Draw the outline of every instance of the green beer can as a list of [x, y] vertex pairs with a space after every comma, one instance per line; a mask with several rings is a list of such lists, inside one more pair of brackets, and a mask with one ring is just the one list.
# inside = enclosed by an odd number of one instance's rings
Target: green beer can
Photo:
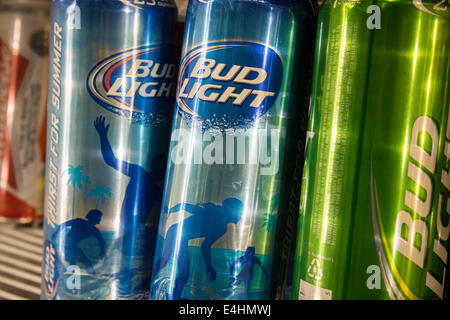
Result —
[[450, 122], [449, 118], [450, 90], [449, 84], [450, 64], [450, 2], [437, 0], [345, 1], [335, 0], [325, 2], [321, 7], [319, 15], [306, 152], [303, 179], [292, 297], [296, 299], [445, 299], [448, 283], [448, 269], [450, 194]]

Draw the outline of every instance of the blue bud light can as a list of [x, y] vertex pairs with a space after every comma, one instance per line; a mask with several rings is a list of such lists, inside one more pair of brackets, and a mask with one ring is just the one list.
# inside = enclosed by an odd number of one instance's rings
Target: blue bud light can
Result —
[[304, 34], [308, 31], [303, 24], [313, 15], [309, 1], [271, 0], [191, 0], [188, 6], [183, 46], [177, 85], [176, 108], [172, 130], [166, 178], [149, 299], [267, 299], [272, 297], [273, 266], [279, 261], [274, 248], [277, 241], [277, 229], [281, 230], [287, 208], [297, 134], [296, 125], [304, 107], [305, 81], [300, 81], [305, 72], [302, 66], [302, 50], [308, 50]]
[[163, 189], [163, 184], [169, 140], [176, 75], [175, 58], [175, 26], [177, 13], [175, 4], [170, 0], [141, 1], [127, 0], [56, 0], [52, 2], [51, 18], [47, 156], [45, 206], [45, 232], [42, 279], [42, 299], [141, 299], [147, 297]]

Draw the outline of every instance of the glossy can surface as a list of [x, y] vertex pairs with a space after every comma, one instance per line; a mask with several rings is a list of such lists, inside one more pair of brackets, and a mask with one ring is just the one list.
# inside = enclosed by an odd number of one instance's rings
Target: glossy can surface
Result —
[[0, 1], [0, 82], [1, 86], [0, 101], [0, 221], [28, 223], [34, 220], [42, 220], [43, 210], [45, 158], [47, 77], [48, 77], [48, 42], [50, 1], [31, 1]]
[[172, 1], [159, 1], [143, 5], [141, 1], [84, 0], [71, 1], [60, 0], [52, 4], [49, 102], [45, 210], [45, 232], [42, 297], [46, 299], [138, 299], [147, 297], [161, 200], [175, 84], [175, 38], [176, 8]]
[[[446, 205], [449, 194], [448, 177], [448, 130], [450, 47], [450, 24], [448, 11], [438, 10], [439, 2], [406, 1], [372, 1], [357, 3], [337, 2], [335, 6], [330, 1], [323, 5], [320, 14], [306, 159], [303, 181], [293, 296], [299, 299], [443, 299], [446, 279], [449, 220]], [[371, 5], [378, 6], [381, 18], [381, 29], [369, 29], [367, 22]]]
[[284, 205], [289, 195], [295, 147], [298, 135], [295, 131], [295, 124], [304, 108], [304, 78], [306, 71], [303, 63], [311, 51], [307, 44], [307, 33], [312, 12], [307, 1], [199, 1], [190, 1], [187, 13], [185, 32], [177, 89], [176, 108], [169, 152], [169, 158], [150, 295], [150, 299], [267, 299], [270, 295], [273, 265], [279, 261], [275, 254], [276, 230], [285, 224], [287, 209]]

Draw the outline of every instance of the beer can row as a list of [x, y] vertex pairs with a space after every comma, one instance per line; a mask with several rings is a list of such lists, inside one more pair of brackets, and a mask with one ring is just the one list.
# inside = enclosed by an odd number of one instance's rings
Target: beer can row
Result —
[[447, 210], [450, 130], [449, 118], [450, 26], [447, 4], [432, 0], [325, 1], [319, 8], [309, 0], [189, 0], [180, 53], [177, 48], [177, 33], [182, 25], [173, 0], [54, 0], [51, 7], [48, 89], [42, 299], [282, 299], [291, 285], [293, 299], [446, 299], [449, 214]]
[[[189, 2], [179, 62], [176, 42], [177, 10], [173, 1], [53, 0], [51, 13], [47, 157], [45, 205], [45, 237], [43, 254], [42, 299], [270, 299], [283, 291], [294, 233], [299, 194], [291, 200], [290, 189], [301, 179], [300, 166], [291, 161], [299, 150], [303, 150], [301, 135], [307, 128], [307, 85], [312, 51], [314, 7], [307, 1], [194, 0]], [[294, 169], [298, 180], [292, 178]]]

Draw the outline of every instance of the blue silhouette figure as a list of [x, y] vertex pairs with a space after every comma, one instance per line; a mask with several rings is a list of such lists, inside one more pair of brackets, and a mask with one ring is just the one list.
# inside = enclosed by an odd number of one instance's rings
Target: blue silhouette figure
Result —
[[100, 252], [99, 256], [102, 257], [105, 255], [105, 241], [102, 236], [96, 225], [100, 223], [102, 215], [101, 211], [95, 209], [88, 212], [85, 218], [76, 218], [65, 222], [59, 225], [52, 236], [52, 240], [54, 240], [60, 231], [66, 228], [70, 228], [70, 230], [65, 237], [65, 240], [63, 244], [64, 248], [64, 257], [70, 265], [76, 265], [78, 261], [84, 265], [88, 273], [94, 274], [96, 273], [91, 262], [84, 253], [79, 246], [81, 240], [94, 236], [98, 241], [100, 248]]
[[[118, 159], [115, 156], [107, 136], [110, 125], [105, 125], [105, 117], [99, 115], [94, 122], [94, 126], [99, 134], [101, 151], [104, 160], [106, 164], [124, 175], [128, 176], [130, 179], [126, 188], [125, 195], [122, 203], [118, 236], [119, 240], [115, 245], [120, 247], [122, 252], [121, 271], [119, 275], [119, 287], [121, 294], [128, 294], [130, 290], [139, 291], [145, 291], [148, 287], [150, 282], [151, 272], [148, 271], [146, 278], [142, 283], [133, 289], [130, 279], [133, 275], [134, 271], [132, 272], [134, 257], [139, 256], [149, 256], [146, 260], [147, 265], [141, 266], [139, 271], [151, 270], [151, 261], [153, 260], [154, 248], [157, 232], [157, 224], [147, 229], [145, 225], [146, 221], [151, 210], [156, 201], [161, 201], [163, 192], [162, 187], [162, 181], [164, 176], [166, 161], [165, 155], [158, 155], [153, 158], [150, 172], [138, 165], [129, 163]], [[145, 233], [138, 232], [139, 229]]]
[[168, 214], [182, 210], [184, 210], [194, 215], [187, 217], [181, 224], [174, 224], [168, 229], [164, 244], [164, 248], [162, 256], [155, 264], [154, 275], [166, 266], [172, 254], [177, 250], [177, 259], [176, 263], [178, 272], [176, 276], [175, 283], [172, 296], [168, 296], [169, 299], [179, 300], [183, 289], [189, 277], [190, 269], [190, 262], [188, 248], [188, 241], [197, 238], [205, 238], [201, 247], [202, 253], [206, 267], [206, 273], [213, 282], [216, 278], [216, 272], [211, 263], [211, 246], [221, 237], [226, 233], [228, 223], [238, 223], [242, 216], [244, 206], [242, 202], [235, 198], [229, 198], [224, 200], [221, 206], [209, 203], [195, 205], [183, 203], [178, 204], [166, 211]]
[[269, 279], [269, 276], [266, 270], [262, 264], [259, 258], [255, 256], [255, 247], [248, 247], [244, 255], [240, 257], [231, 264], [230, 269], [230, 278], [231, 282], [228, 288], [233, 288], [244, 282], [245, 288], [245, 295], [248, 299], [252, 280], [254, 275], [253, 272], [254, 265], [257, 264], [262, 270], [267, 279]]
[[147, 171], [139, 165], [127, 163], [116, 158], [114, 154], [110, 143], [107, 136], [109, 125], [105, 125], [105, 118], [101, 116], [94, 121], [94, 125], [99, 135], [100, 139], [101, 153], [106, 164], [130, 178], [129, 182], [126, 189], [121, 211], [119, 232], [119, 236], [122, 240], [121, 248], [123, 255], [129, 256], [144, 255], [142, 252], [136, 252], [137, 228], [144, 228], [148, 215], [156, 201], [161, 201], [162, 195], [162, 188], [159, 184], [164, 175], [166, 160], [163, 155], [159, 155], [153, 158], [151, 172]]

